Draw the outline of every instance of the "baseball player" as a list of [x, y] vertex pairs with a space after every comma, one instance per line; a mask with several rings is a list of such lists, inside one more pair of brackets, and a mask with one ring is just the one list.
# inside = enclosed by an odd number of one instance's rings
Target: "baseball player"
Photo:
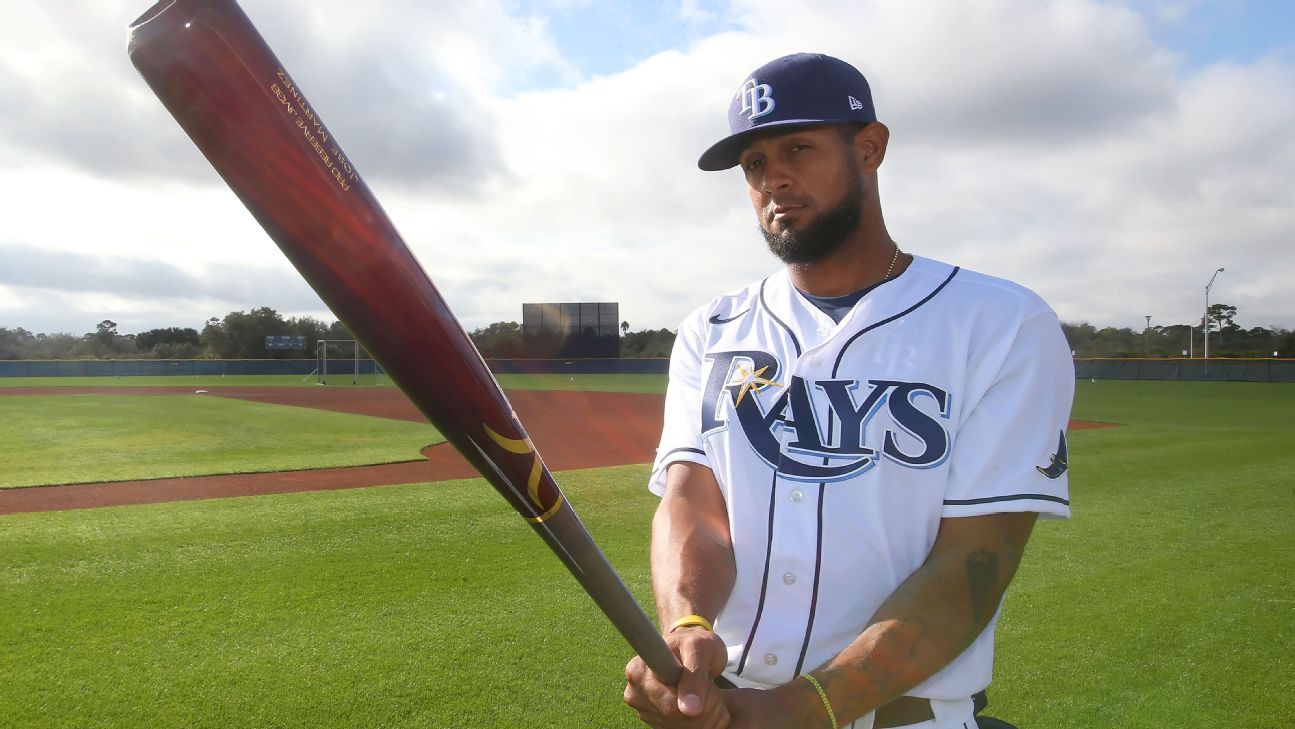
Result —
[[636, 657], [627, 667], [626, 701], [652, 727], [810, 727], [975, 729], [973, 700], [991, 680], [995, 621], [1037, 516], [1068, 518], [1066, 429], [1074, 387], [1074, 367], [1055, 314], [1038, 296], [1019, 285], [902, 251], [885, 229], [876, 176], [887, 149], [888, 129], [876, 120], [869, 85], [853, 66], [825, 55], [799, 54], [774, 60], [753, 72], [735, 93], [729, 109], [730, 135], [704, 151], [701, 170], [742, 169], [762, 233], [785, 269], [708, 303], [681, 322], [672, 356], [663, 432], [649, 488], [663, 498], [654, 518], [651, 553], [654, 594], [665, 638], [686, 669], [676, 688], [663, 684]]

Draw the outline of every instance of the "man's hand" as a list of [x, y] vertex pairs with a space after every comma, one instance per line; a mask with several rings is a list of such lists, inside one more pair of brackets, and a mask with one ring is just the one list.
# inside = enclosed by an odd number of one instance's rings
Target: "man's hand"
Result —
[[[665, 494], [654, 516], [651, 555], [654, 595], [661, 626], [669, 626], [683, 616], [717, 616], [731, 591], [736, 571], [723, 494], [710, 468], [678, 461], [669, 466]], [[624, 698], [644, 722], [656, 729], [727, 729], [730, 715], [713, 680], [723, 671], [727, 661], [727, 649], [721, 637], [703, 627], [680, 627], [664, 637], [684, 669], [677, 687], [663, 684], [637, 656], [627, 664]]]
[[624, 701], [635, 710], [642, 721], [655, 729], [727, 729], [730, 725], [730, 714], [719, 689], [711, 683], [724, 669], [727, 659], [727, 650], [722, 640], [712, 632], [696, 627], [682, 629], [665, 636], [667, 643], [678, 657], [684, 669], [677, 688], [662, 683], [636, 655], [626, 666], [627, 685], [624, 694]]

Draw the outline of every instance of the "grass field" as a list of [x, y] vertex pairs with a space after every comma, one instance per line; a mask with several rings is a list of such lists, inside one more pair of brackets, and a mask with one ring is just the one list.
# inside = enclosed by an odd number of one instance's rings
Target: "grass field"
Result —
[[[483, 481], [471, 481], [0, 517], [0, 726], [75, 726], [634, 727], [636, 723], [620, 702], [621, 671], [629, 651], [545, 548]], [[1295, 387], [1287, 385], [1081, 381], [1074, 417], [1123, 423], [1121, 428], [1073, 432], [1071, 439], [1073, 521], [1041, 523], [1010, 594], [1000, 628], [998, 667], [990, 711], [1027, 729], [1208, 727], [1285, 728], [1295, 725], [1295, 554]], [[646, 466], [560, 473], [562, 487], [632, 589], [645, 598], [647, 524], [655, 501], [645, 492]]]
[[1295, 479], [1295, 386], [1278, 384], [1079, 381], [1074, 417], [1123, 423], [1124, 427], [1071, 434], [1071, 491], [1074, 520], [1042, 524], [1036, 531], [1003, 618], [996, 685], [990, 696], [1006, 718], [1019, 719], [1022, 727], [1216, 727], [1278, 728], [1295, 726]]
[[191, 394], [121, 397], [106, 395], [29, 395], [0, 398], [0, 488], [69, 483], [305, 469], [418, 460], [423, 446], [445, 440], [431, 425]]
[[[207, 375], [191, 376], [176, 376], [98, 377], [0, 377], [0, 388], [39, 387], [147, 387], [166, 386], [189, 387], [320, 387], [313, 379], [305, 380], [295, 375]], [[495, 377], [504, 389], [602, 391], [664, 393], [666, 379], [664, 375], [581, 374], [577, 375], [541, 374], [500, 374]], [[383, 376], [380, 384], [374, 384], [372, 376], [364, 376], [356, 387], [394, 387], [389, 377]], [[353, 387], [344, 376], [330, 381], [329, 387]]]

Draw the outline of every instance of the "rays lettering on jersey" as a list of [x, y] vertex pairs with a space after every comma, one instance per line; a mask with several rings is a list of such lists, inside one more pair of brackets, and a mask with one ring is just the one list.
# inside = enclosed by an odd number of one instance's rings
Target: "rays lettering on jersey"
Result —
[[[761, 350], [708, 353], [705, 359], [712, 363], [703, 399], [702, 430], [703, 437], [729, 428], [729, 413], [734, 413], [743, 434], [759, 457], [786, 478], [801, 481], [841, 481], [868, 471], [877, 461], [878, 449], [866, 443], [869, 423], [884, 412], [890, 417], [880, 441], [880, 456], [909, 468], [932, 468], [942, 464], [949, 454], [949, 435], [941, 421], [949, 418], [951, 397], [947, 392], [930, 384], [889, 380], [814, 380], [811, 384], [794, 375], [784, 384], [777, 383], [780, 367], [777, 358]], [[829, 443], [815, 413], [825, 407], [833, 429]], [[758, 394], [772, 387], [781, 391], [767, 409], [761, 403]], [[918, 407], [917, 400], [929, 396], [938, 410], [938, 419]], [[785, 432], [786, 448], [781, 447]]]

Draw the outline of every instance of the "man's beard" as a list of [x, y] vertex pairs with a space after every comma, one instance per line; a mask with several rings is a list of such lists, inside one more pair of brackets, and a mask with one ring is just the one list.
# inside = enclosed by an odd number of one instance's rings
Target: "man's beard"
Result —
[[815, 217], [801, 227], [785, 227], [781, 233], [774, 233], [759, 225], [760, 230], [772, 253], [786, 264], [810, 264], [824, 260], [839, 248], [859, 226], [862, 218], [862, 176], [855, 170], [852, 175], [849, 188], [846, 194], [838, 204]]

